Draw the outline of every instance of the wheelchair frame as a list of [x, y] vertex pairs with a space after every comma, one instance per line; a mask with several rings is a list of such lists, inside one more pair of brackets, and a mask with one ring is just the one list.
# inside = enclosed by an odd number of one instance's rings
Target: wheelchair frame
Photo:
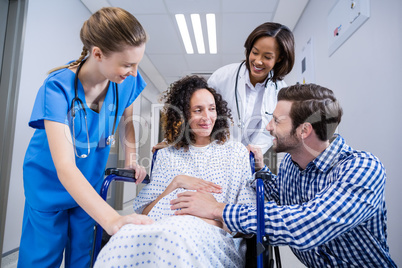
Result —
[[[259, 172], [255, 173], [255, 164], [254, 155], [251, 151], [250, 156], [250, 162], [252, 174], [255, 174], [257, 202], [257, 233], [256, 237], [257, 239], [256, 243], [257, 266], [258, 268], [269, 267], [274, 267], [274, 260], [272, 255], [273, 248], [275, 252], [275, 257], [277, 268], [281, 268], [280, 256], [278, 247], [273, 247], [268, 243], [268, 236], [265, 235], [264, 208], [265, 197], [264, 196], [264, 187], [263, 180], [271, 179], [270, 175], [264, 172]], [[91, 266], [92, 268], [101, 249], [103, 229], [97, 222], [94, 229], [94, 237], [93, 248], [91, 258]], [[121, 176], [114, 174], [110, 174], [105, 179], [102, 186], [100, 194], [102, 198], [106, 201], [108, 189], [112, 181], [134, 182], [137, 180], [132, 177]], [[153, 166], [157, 153], [157, 149], [153, 155], [150, 174], [152, 174]], [[142, 182], [147, 184], [151, 181], [149, 179]]]

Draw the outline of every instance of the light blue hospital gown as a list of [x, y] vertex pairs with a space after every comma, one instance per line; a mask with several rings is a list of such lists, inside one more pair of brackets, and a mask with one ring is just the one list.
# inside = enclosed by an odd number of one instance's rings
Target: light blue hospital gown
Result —
[[[244, 267], [245, 246], [241, 238], [234, 238], [222, 229], [207, 223], [197, 217], [189, 216], [171, 216], [175, 213], [170, 208], [170, 200], [176, 198], [177, 194], [188, 190], [180, 188], [161, 199], [150, 212], [149, 216], [155, 220], [155, 224], [147, 225], [125, 225], [115, 234], [100, 252], [95, 267]], [[200, 178], [213, 182], [222, 186], [222, 193], [213, 195], [218, 202], [231, 203], [247, 203], [255, 206], [255, 191], [249, 186], [251, 171], [248, 151], [241, 143], [233, 142], [227, 142], [222, 145], [214, 142], [203, 148], [190, 147], [187, 151], [182, 148], [178, 150], [173, 147], [169, 147], [158, 151], [151, 177], [151, 183], [144, 187], [134, 201], [134, 210], [139, 214], [149, 204], [158, 197], [177, 175], [183, 174]]]

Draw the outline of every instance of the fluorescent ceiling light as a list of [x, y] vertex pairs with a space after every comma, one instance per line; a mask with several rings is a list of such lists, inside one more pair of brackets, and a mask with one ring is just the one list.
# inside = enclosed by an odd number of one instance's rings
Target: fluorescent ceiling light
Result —
[[187, 54], [193, 54], [194, 52], [191, 41], [188, 29], [185, 18], [183, 14], [176, 14], [175, 16], [183, 42], [186, 50]]
[[213, 13], [209, 14], [206, 14], [207, 28], [208, 32], [209, 48], [211, 54], [216, 54], [217, 52], [217, 48], [216, 29], [216, 25], [215, 14], [211, 14]]
[[[194, 54], [194, 52], [189, 32], [184, 14], [176, 14], [175, 16], [176, 20], [187, 54]], [[199, 14], [191, 14], [192, 27], [194, 31], [194, 35], [197, 47], [198, 53], [201, 54], [205, 54], [205, 47], [202, 28], [200, 16]], [[207, 27], [208, 38], [209, 44], [209, 50], [210, 54], [216, 54], [217, 52], [216, 22], [215, 15], [211, 13], [206, 15]]]
[[200, 16], [199, 14], [191, 14], [191, 19], [195, 37], [197, 48], [199, 54], [205, 54], [205, 48], [203, 36], [202, 31]]

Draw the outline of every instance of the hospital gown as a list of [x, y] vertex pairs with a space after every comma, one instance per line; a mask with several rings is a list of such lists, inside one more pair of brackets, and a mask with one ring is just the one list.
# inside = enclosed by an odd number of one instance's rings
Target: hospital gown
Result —
[[[95, 267], [244, 267], [245, 245], [241, 238], [234, 238], [222, 229], [209, 224], [195, 216], [173, 216], [175, 212], [170, 209], [170, 200], [175, 199], [177, 194], [188, 190], [180, 188], [175, 190], [160, 200], [147, 215], [156, 221], [152, 225], [125, 225], [115, 234], [100, 252]], [[251, 171], [248, 151], [242, 144], [235, 142], [228, 142], [221, 144], [214, 142], [206, 147], [200, 148], [190, 146], [189, 150], [170, 147], [159, 150], [151, 176], [151, 183], [145, 186], [134, 201], [134, 210], [139, 213], [162, 193], [171, 182], [175, 176], [182, 174], [204, 179], [222, 186], [222, 194], [213, 194], [218, 202], [229, 203], [244, 203], [255, 205], [255, 192], [249, 185], [251, 177]]]

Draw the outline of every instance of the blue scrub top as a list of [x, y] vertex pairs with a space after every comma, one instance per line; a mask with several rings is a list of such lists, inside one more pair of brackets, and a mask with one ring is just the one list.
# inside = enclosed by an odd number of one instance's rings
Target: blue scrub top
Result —
[[[72, 135], [72, 120], [70, 110], [71, 102], [75, 95], [74, 90], [74, 83], [75, 73], [68, 69], [63, 69], [50, 74], [44, 82], [37, 95], [30, 120], [28, 125], [36, 129], [26, 152], [23, 168], [24, 188], [27, 201], [32, 208], [42, 211], [58, 211], [78, 206], [60, 182], [51, 156], [46, 133], [44, 127], [44, 120], [54, 121], [69, 125]], [[116, 98], [115, 83], [110, 83], [104, 102], [99, 113], [92, 110], [86, 105], [84, 90], [79, 80], [78, 85], [78, 96], [83, 101], [87, 116], [89, 138], [91, 149], [89, 156], [85, 159], [76, 157], [76, 165], [94, 188], [99, 192], [104, 177], [104, 173], [110, 149], [106, 144], [106, 139], [112, 133], [113, 123], [115, 115]], [[116, 128], [125, 109], [130, 106], [147, 85], [138, 72], [136, 77], [130, 76], [126, 78], [124, 82], [118, 85], [118, 97], [119, 101]], [[78, 154], [87, 154], [87, 137], [84, 114], [78, 103], [75, 103], [74, 108], [76, 110], [75, 127], [76, 146]]]

